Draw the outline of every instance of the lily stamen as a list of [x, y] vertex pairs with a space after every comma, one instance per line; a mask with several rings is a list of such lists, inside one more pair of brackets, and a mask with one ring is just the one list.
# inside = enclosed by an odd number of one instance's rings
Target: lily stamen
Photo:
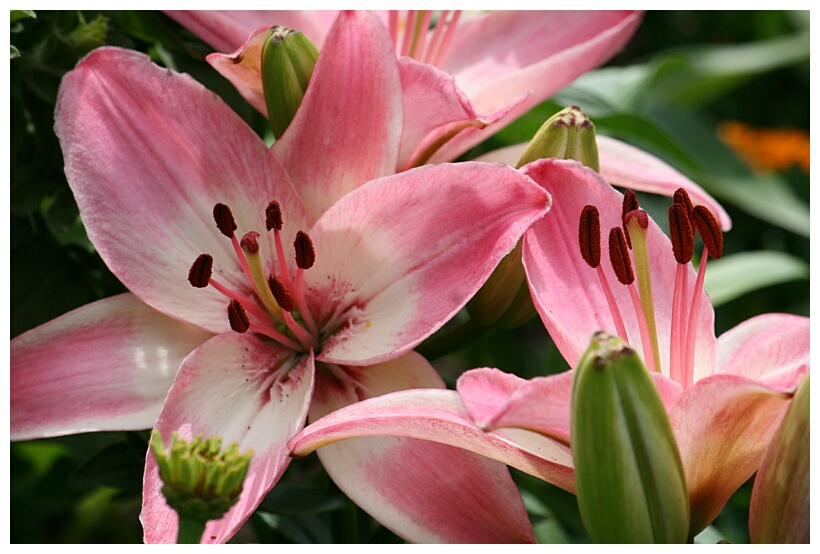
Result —
[[431, 23], [434, 15], [433, 11], [429, 10], [414, 11], [410, 10], [404, 15], [395, 10], [390, 10], [388, 18], [388, 26], [391, 39], [399, 56], [408, 56], [423, 62], [437, 66], [443, 60], [454, 35], [458, 20], [461, 12], [457, 10], [452, 12], [446, 10], [439, 12], [432, 34], [429, 39]]
[[283, 225], [283, 219], [280, 204], [273, 199], [266, 208], [266, 230], [273, 231], [279, 272], [279, 276], [286, 287], [292, 289], [293, 283], [287, 266], [284, 248], [281, 238], [281, 232]]
[[312, 242], [308, 234], [299, 230], [294, 241], [295, 256], [297, 268], [293, 286], [293, 293], [296, 304], [308, 328], [313, 335], [318, 338], [318, 328], [307, 304], [304, 288], [303, 279], [304, 271], [312, 267], [315, 262], [315, 251]]
[[686, 336], [684, 367], [684, 387], [692, 384], [694, 380], [694, 352], [697, 327], [696, 323], [698, 318], [708, 256], [718, 260], [723, 254], [723, 234], [715, 217], [706, 207], [699, 205], [693, 208], [691, 214], [691, 220], [700, 235], [704, 245], [703, 254], [701, 258], [691, 304]]
[[579, 226], [579, 243], [582, 256], [589, 265], [596, 270], [610, 310], [618, 335], [624, 342], [628, 342], [627, 334], [623, 320], [600, 262], [601, 251], [600, 242], [600, 217], [596, 206], [586, 205], [582, 211]]
[[250, 269], [243, 253], [239, 242], [235, 235], [237, 227], [234, 217], [230, 208], [226, 205], [218, 202], [213, 209], [213, 216], [217, 227], [223, 235], [231, 239], [234, 250], [242, 268], [248, 280], [253, 281]]
[[[675, 194], [676, 201], [668, 209], [670, 236], [672, 243], [673, 253], [678, 264], [676, 274], [672, 310], [670, 334], [670, 378], [682, 383], [682, 370], [683, 364], [681, 348], [685, 341], [687, 314], [687, 306], [685, 295], [688, 288], [688, 265], [694, 254], [694, 232], [689, 215], [691, 202], [687, 206], [688, 196], [682, 188]], [[685, 194], [685, 200], [678, 201], [679, 193]]]
[[212, 274], [213, 258], [208, 254], [201, 254], [193, 263], [189, 272], [189, 283], [196, 288], [204, 288], [210, 285], [229, 299], [242, 303], [248, 311], [252, 312], [254, 316], [263, 320], [269, 317], [266, 312], [257, 307], [255, 304], [243, 295], [235, 291], [213, 279]]

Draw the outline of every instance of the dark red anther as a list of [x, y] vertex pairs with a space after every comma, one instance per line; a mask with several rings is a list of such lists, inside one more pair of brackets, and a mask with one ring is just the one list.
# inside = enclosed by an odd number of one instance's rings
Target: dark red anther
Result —
[[283, 224], [282, 214], [280, 206], [278, 202], [274, 200], [269, 203], [266, 209], [266, 229], [269, 231], [275, 228], [277, 231], [281, 231]]
[[269, 287], [274, 298], [282, 309], [289, 312], [293, 310], [295, 303], [293, 297], [287, 289], [277, 277], [271, 275], [268, 280]]
[[583, 259], [593, 268], [599, 267], [600, 262], [601, 251], [600, 242], [601, 238], [600, 233], [600, 222], [598, 209], [594, 206], [588, 205], [583, 208], [580, 219], [579, 226], [579, 241], [580, 249]]
[[191, 285], [196, 288], [204, 288], [208, 286], [212, 274], [213, 258], [208, 254], [200, 254], [192, 265], [189, 271], [188, 279]]
[[673, 199], [675, 203], [684, 205], [686, 208], [686, 212], [687, 216], [691, 218], [692, 211], [694, 206], [686, 190], [682, 188], [678, 188], [673, 195]]
[[705, 206], [700, 205], [693, 207], [692, 216], [692, 220], [710, 256], [715, 259], [718, 259], [722, 256], [724, 243], [722, 231], [717, 220], [711, 212]]
[[244, 308], [241, 303], [236, 300], [231, 300], [228, 306], [228, 317], [231, 329], [238, 333], [244, 333], [250, 328], [250, 323]]
[[297, 266], [302, 269], [309, 269], [315, 262], [315, 251], [311, 240], [307, 234], [302, 231], [298, 231], [294, 242], [295, 254]]
[[260, 234], [254, 231], [250, 231], [244, 235], [240, 242], [240, 245], [243, 250], [244, 251], [249, 254], [256, 254], [259, 249], [259, 242]]
[[626, 242], [630, 250], [632, 247], [631, 241], [626, 225], [626, 217], [629, 212], [639, 209], [639, 203], [636, 195], [633, 190], [627, 189], [624, 193], [622, 205], [622, 215], [623, 229], [625, 234]]
[[670, 236], [674, 255], [676, 260], [680, 264], [685, 264], [692, 260], [694, 252], [694, 230], [692, 227], [685, 203], [676, 203], [669, 206], [668, 212]]
[[623, 229], [616, 227], [611, 229], [609, 237], [609, 248], [610, 260], [614, 271], [619, 281], [625, 285], [629, 285], [634, 282], [634, 274], [632, 268], [631, 261]]
[[229, 238], [233, 237], [234, 233], [237, 228], [236, 222], [230, 209], [226, 204], [217, 203], [214, 207], [213, 214], [216, 225], [222, 234]]

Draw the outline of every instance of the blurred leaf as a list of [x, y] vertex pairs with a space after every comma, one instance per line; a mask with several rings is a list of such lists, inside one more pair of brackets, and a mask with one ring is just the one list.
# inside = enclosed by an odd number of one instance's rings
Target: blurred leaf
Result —
[[68, 449], [63, 445], [46, 441], [44, 442], [31, 442], [15, 443], [12, 447], [17, 455], [23, 460], [27, 461], [31, 465], [34, 475], [41, 475], [49, 470], [58, 458], [69, 455]]
[[786, 229], [804, 237], [810, 237], [810, 214], [809, 205], [796, 196], [784, 179], [775, 174], [766, 176], [730, 177], [707, 175], [697, 176], [692, 178], [721, 201], [727, 201], [762, 220]]
[[663, 72], [664, 78], [657, 81], [653, 87], [645, 90], [646, 99], [655, 105], [674, 104], [691, 107], [704, 105], [727, 94], [749, 79], [777, 69], [790, 66], [809, 59], [810, 51], [809, 31], [805, 31], [789, 36], [739, 45], [725, 46], [701, 46], [673, 52], [657, 58], [653, 63], [659, 64], [674, 63], [680, 70]]
[[330, 528], [324, 520], [314, 515], [304, 514], [297, 518], [289, 516], [270, 513], [257, 510], [256, 515], [266, 527], [279, 533], [290, 542], [300, 544], [327, 544], [333, 542], [333, 538]]
[[265, 498], [260, 505], [259, 509], [283, 515], [290, 515], [319, 513], [341, 509], [345, 504], [345, 499], [342, 495], [329, 492], [318, 487], [307, 483], [285, 482], [280, 482]]
[[705, 287], [715, 307], [752, 291], [776, 284], [798, 280], [808, 280], [810, 275], [809, 264], [800, 259], [785, 253], [776, 251], [758, 251], [725, 256], [717, 260], [709, 260], [705, 280]]
[[147, 445], [135, 440], [127, 440], [107, 446], [81, 466], [74, 475], [72, 482], [81, 487], [91, 487], [95, 485], [102, 485], [126, 491], [139, 491], [142, 483]]
[[34, 11], [30, 10], [10, 10], [10, 22], [13, 23], [22, 19], [31, 18], [35, 18], [36, 20], [36, 15]]

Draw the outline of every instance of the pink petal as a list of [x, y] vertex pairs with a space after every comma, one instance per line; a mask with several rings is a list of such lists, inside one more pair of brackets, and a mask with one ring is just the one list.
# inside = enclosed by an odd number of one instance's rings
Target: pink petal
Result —
[[335, 11], [306, 11], [300, 10], [284, 11], [250, 10], [198, 10], [196, 11], [166, 11], [165, 13], [191, 31], [218, 51], [232, 51], [244, 43], [251, 31], [261, 26], [280, 25], [301, 31], [320, 49], [325, 36], [336, 16]]
[[[609, 262], [607, 238], [610, 228], [621, 225], [622, 196], [592, 170], [570, 161], [544, 160], [525, 166], [525, 172], [553, 195], [554, 203], [550, 215], [537, 222], [525, 236], [523, 258], [535, 305], [556, 345], [569, 364], [574, 367], [595, 332], [601, 330], [616, 334], [615, 326], [596, 271], [582, 259], [578, 242], [578, 225], [583, 207], [588, 204], [595, 205], [600, 212], [602, 237], [601, 262], [625, 324], [630, 344], [638, 351], [642, 351], [637, 321], [627, 288], [618, 282]], [[654, 222], [650, 222], [648, 237], [655, 313], [661, 361], [664, 374], [668, 375], [671, 310], [677, 266], [669, 240]], [[714, 312], [704, 291], [697, 328], [695, 367], [713, 368], [718, 344], [714, 336]], [[694, 289], [695, 276], [690, 264], [688, 298]]]
[[[522, 501], [506, 467], [502, 464], [455, 447], [428, 441], [396, 437], [370, 436], [329, 444], [318, 451], [319, 458], [336, 484], [353, 500], [387, 527], [409, 541], [426, 543], [437, 542], [533, 542], [532, 531]], [[420, 355], [411, 352], [401, 358], [375, 366], [346, 368], [351, 381], [346, 384], [325, 376], [317, 382], [317, 393], [311, 411], [311, 421], [348, 404], [351, 410], [397, 395], [377, 396], [408, 386], [443, 387], [443, 383], [432, 367]], [[451, 437], [457, 441], [466, 442], [448, 430], [471, 433], [476, 441], [482, 441], [481, 432], [470, 424], [462, 407], [460, 413], [445, 415], [442, 430], [426, 429], [436, 436]], [[404, 413], [403, 426], [407, 428], [422, 428], [430, 418], [422, 418], [423, 409], [412, 407]], [[446, 395], [452, 401], [458, 402], [454, 392], [427, 388], [408, 392]], [[338, 411], [325, 418], [331, 420], [344, 411]], [[441, 410], [447, 412], [447, 400]]]
[[303, 199], [311, 221], [315, 221], [336, 201], [348, 192], [373, 179], [395, 172], [401, 139], [402, 117], [401, 81], [393, 48], [385, 26], [372, 14], [360, 12], [342, 12], [327, 37], [302, 103], [288, 130], [273, 146], [273, 150], [288, 172]]
[[790, 392], [796, 387], [799, 377], [809, 370], [810, 340], [810, 318], [788, 314], [765, 314], [747, 320], [724, 334], [718, 339], [720, 347], [716, 373], [732, 374], [754, 379]]
[[317, 264], [304, 275], [317, 303], [315, 313], [335, 309], [336, 326], [344, 325], [325, 344], [317, 359], [333, 363], [367, 365], [380, 362], [408, 351], [450, 319], [483, 284], [502, 257], [510, 251], [527, 228], [548, 210], [549, 196], [519, 172], [499, 164], [466, 163], [422, 167], [373, 182], [349, 194], [329, 210], [310, 233], [316, 248]]
[[691, 506], [691, 533], [696, 534], [706, 527], [721, 510], [729, 498], [758, 468], [764, 452], [791, 400], [791, 396], [745, 378], [731, 375], [716, 375], [697, 382], [681, 396], [679, 400], [669, 411], [670, 419], [677, 441], [685, 471]]
[[[167, 447], [174, 430], [184, 439], [189, 440], [196, 435], [207, 437], [220, 436], [225, 447], [236, 440], [242, 453], [251, 448], [254, 453], [240, 499], [221, 520], [208, 522], [203, 542], [225, 542], [238, 530], [281, 476], [290, 461], [286, 444], [289, 438], [302, 428], [308, 411], [313, 385], [313, 360], [311, 356], [294, 357], [292, 353], [252, 335], [226, 333], [213, 338], [187, 358], [177, 377], [154, 427], [161, 433]], [[140, 518], [144, 526], [146, 543], [176, 542], [177, 518], [173, 510], [168, 507], [160, 490], [162, 485], [153, 455], [149, 452], [146, 463], [142, 512]]]
[[[607, 181], [616, 186], [672, 197], [677, 188], [685, 189], [694, 203], [706, 206], [719, 220], [724, 230], [731, 229], [731, 220], [721, 205], [698, 185], [658, 158], [650, 154], [618, 140], [598, 134], [597, 139], [601, 176]], [[499, 162], [515, 167], [529, 143], [522, 143], [494, 150], [476, 158], [476, 161]]]
[[488, 137], [488, 132], [496, 132], [539, 103], [556, 93], [582, 74], [604, 63], [620, 50], [632, 35], [640, 22], [642, 14], [637, 12], [591, 11], [561, 12], [536, 12], [514, 11], [493, 13], [460, 23], [458, 32], [441, 67], [453, 76], [470, 99], [476, 112], [480, 114], [490, 114], [512, 107], [505, 117], [486, 132], [473, 128], [465, 130], [444, 146], [433, 158], [433, 162], [451, 160]]
[[[62, 82], [56, 114], [56, 130], [63, 150], [67, 175], [89, 236], [108, 266], [133, 293], [159, 311], [215, 332], [227, 330], [226, 298], [213, 289], [195, 290], [186, 280], [191, 265], [200, 253], [213, 255], [215, 279], [245, 295], [251, 292], [228, 239], [218, 232], [211, 213], [216, 202], [229, 204], [237, 221], [239, 238], [248, 230], [265, 231], [265, 206], [276, 198], [283, 208], [286, 238], [307, 227], [303, 207], [283, 169], [259, 137], [218, 97], [187, 76], [154, 66], [146, 55], [116, 48], [99, 48], [87, 56]], [[262, 241], [263, 259], [274, 261], [273, 241]]]
[[475, 112], [469, 99], [458, 86], [452, 76], [431, 65], [419, 62], [409, 57], [402, 57], [399, 61], [404, 99], [404, 127], [397, 170], [402, 170], [425, 163], [434, 152], [455, 133], [470, 127], [481, 129], [498, 121], [507, 113], [507, 107], [494, 114], [487, 114], [481, 117]]
[[527, 381], [494, 369], [484, 369], [467, 371], [459, 377], [457, 385], [459, 394], [479, 427], [487, 429], [495, 429], [509, 427], [525, 428], [568, 445], [570, 440], [570, 407], [573, 373], [569, 371], [545, 377], [538, 377]]
[[731, 229], [731, 219], [720, 204], [698, 185], [690, 180], [665, 162], [639, 149], [620, 141], [599, 135], [597, 138], [598, 142], [601, 175], [604, 179], [617, 186], [664, 195], [671, 197], [678, 188], [684, 188], [695, 205], [704, 205], [717, 217], [724, 231]]
[[262, 114], [267, 116], [267, 109], [262, 86], [261, 59], [261, 53], [270, 27], [265, 26], [254, 30], [243, 44], [231, 54], [212, 53], [206, 56], [206, 60], [214, 69], [231, 82], [243, 98]]
[[145, 429], [151, 427], [184, 357], [211, 336], [207, 333], [169, 318], [148, 307], [131, 294], [122, 294], [86, 305], [14, 338], [11, 342], [10, 375], [10, 433], [13, 441], [93, 431]]

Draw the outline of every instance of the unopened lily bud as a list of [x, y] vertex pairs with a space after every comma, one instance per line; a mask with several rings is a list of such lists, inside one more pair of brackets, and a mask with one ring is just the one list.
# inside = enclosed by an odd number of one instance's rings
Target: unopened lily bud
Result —
[[750, 508], [749, 526], [751, 543], [766, 543], [809, 544], [810, 537], [810, 393], [808, 374], [799, 387], [788, 409], [763, 458], [753, 486]]
[[318, 50], [306, 36], [298, 31], [280, 26], [272, 26], [267, 36], [265, 44], [262, 50], [261, 67], [263, 88], [269, 120], [275, 137], [280, 138], [289, 125], [299, 107], [312, 75], [318, 56]]
[[[221, 519], [239, 498], [253, 452], [249, 449], [245, 454], [240, 454], [237, 443], [233, 443], [222, 452], [220, 437], [204, 439], [199, 435], [189, 442], [180, 439], [174, 431], [170, 447], [166, 450], [159, 432], [154, 430], [151, 440], [151, 449], [156, 459], [163, 485], [162, 492], [169, 506], [178, 513], [180, 525], [179, 542], [198, 542], [206, 521]], [[182, 535], [193, 528], [199, 532], [186, 537]]]
[[661, 398], [647, 369], [638, 355], [619, 338], [603, 333], [597, 333], [576, 367], [572, 392], [571, 423], [571, 444], [576, 481], [578, 503], [583, 522], [591, 538], [597, 543], [685, 543], [689, 534], [689, 501], [680, 454]]
[[582, 112], [578, 106], [571, 106], [562, 110], [547, 120], [535, 134], [518, 163], [518, 168], [542, 158], [570, 159], [578, 161], [597, 172], [599, 168], [599, 161], [596, 137], [595, 127], [591, 120]]

